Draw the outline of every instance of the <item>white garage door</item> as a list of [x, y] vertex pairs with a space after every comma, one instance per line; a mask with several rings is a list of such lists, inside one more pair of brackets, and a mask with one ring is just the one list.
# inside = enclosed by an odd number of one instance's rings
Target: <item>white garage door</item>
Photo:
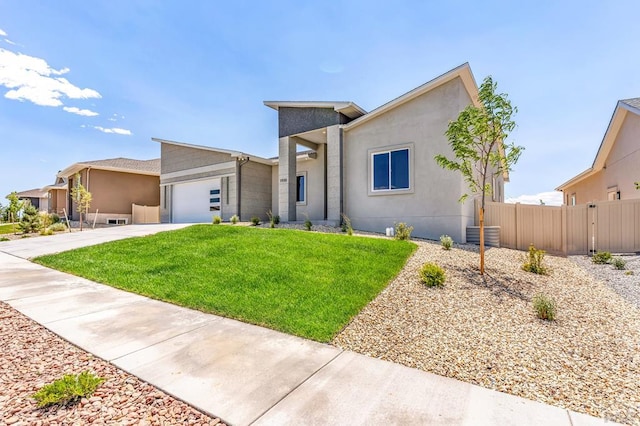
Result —
[[220, 192], [220, 178], [178, 184], [174, 184], [172, 200], [173, 223], [210, 223], [214, 215], [220, 216], [221, 195]]

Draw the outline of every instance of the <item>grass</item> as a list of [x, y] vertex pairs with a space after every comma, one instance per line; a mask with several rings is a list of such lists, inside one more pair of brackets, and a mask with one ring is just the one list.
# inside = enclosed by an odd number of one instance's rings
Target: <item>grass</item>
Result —
[[[14, 228], [13, 224], [9, 223], [7, 224], [0, 224], [0, 235], [6, 234], [10, 234], [14, 232]], [[18, 227], [16, 223], [15, 228], [15, 232], [20, 232]]]
[[305, 232], [295, 230], [203, 225], [196, 225], [184, 229], [113, 242], [48, 256], [36, 258], [35, 262], [119, 288], [187, 307], [238, 319], [326, 343], [338, 332], [395, 277], [416, 247], [412, 242]]

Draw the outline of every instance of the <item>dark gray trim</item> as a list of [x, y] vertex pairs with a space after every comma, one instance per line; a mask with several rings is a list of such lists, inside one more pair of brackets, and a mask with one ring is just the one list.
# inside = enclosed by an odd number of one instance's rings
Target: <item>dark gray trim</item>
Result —
[[323, 166], [324, 176], [324, 202], [323, 200], [324, 206], [324, 220], [327, 220], [328, 214], [328, 207], [327, 203], [328, 197], [328, 190], [327, 186], [328, 184], [327, 161], [327, 157], [328, 145], [325, 144], [323, 151], [323, 160], [324, 168]]
[[342, 215], [344, 212], [344, 184], [343, 180], [344, 180], [343, 166], [344, 158], [343, 160], [344, 155], [343, 144], [343, 130], [341, 126], [339, 129], [339, 163], [340, 171], [339, 169], [340, 185], [340, 214]]
[[283, 137], [290, 136], [309, 131], [327, 127], [338, 124], [345, 124], [351, 121], [349, 117], [336, 111], [332, 108], [327, 108], [311, 107], [307, 108], [285, 107], [278, 108], [278, 115], [279, 137]]
[[242, 186], [241, 181], [242, 183], [241, 169], [243, 165], [250, 161], [248, 156], [246, 159], [238, 159], [236, 164], [237, 188], [236, 194], [237, 192], [237, 215], [242, 222], [241, 203], [241, 192]]

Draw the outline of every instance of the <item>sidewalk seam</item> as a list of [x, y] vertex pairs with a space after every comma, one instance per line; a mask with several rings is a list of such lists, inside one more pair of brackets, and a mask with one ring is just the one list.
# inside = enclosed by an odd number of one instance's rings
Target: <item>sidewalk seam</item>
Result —
[[338, 353], [328, 361], [317, 369], [310, 375], [305, 379], [293, 388], [269, 407], [248, 423], [248, 425], [252, 425], [265, 415], [297, 389], [312, 378], [319, 372], [341, 355], [345, 352], [343, 349], [340, 349], [339, 353]]

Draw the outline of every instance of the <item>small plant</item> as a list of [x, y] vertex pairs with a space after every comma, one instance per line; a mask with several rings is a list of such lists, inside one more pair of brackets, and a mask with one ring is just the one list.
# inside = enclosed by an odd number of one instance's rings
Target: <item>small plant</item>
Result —
[[7, 237], [0, 237], [0, 242], [9, 241], [11, 240]]
[[397, 240], [410, 240], [411, 234], [413, 230], [413, 226], [409, 226], [405, 223], [404, 222], [400, 222], [395, 225], [395, 234], [394, 238]]
[[533, 244], [531, 244], [528, 251], [528, 255], [522, 267], [523, 270], [537, 274], [544, 275], [548, 274], [547, 268], [543, 264], [543, 260], [546, 252], [540, 249], [536, 249]]
[[441, 267], [434, 263], [425, 263], [420, 271], [420, 276], [421, 280], [426, 286], [431, 287], [439, 287], [444, 286], [445, 280], [445, 271]]
[[55, 213], [53, 213], [48, 216], [50, 216], [50, 220], [52, 224], [55, 224], [60, 222], [61, 220], [59, 215]]
[[596, 252], [592, 257], [592, 262], [595, 264], [607, 264], [611, 262], [612, 257], [610, 252]]
[[253, 226], [258, 226], [260, 223], [260, 218], [256, 216], [255, 216], [251, 218], [250, 221]]
[[453, 244], [453, 240], [450, 236], [446, 235], [442, 235], [440, 238], [440, 241], [442, 246], [444, 250], [449, 250], [451, 249]]
[[[625, 275], [634, 275], [634, 271], [630, 270], [626, 270], [628, 271], [625, 271]], [[0, 240], [1, 242], [1, 238]]]
[[270, 210], [268, 211], [267, 212], [267, 216], [269, 217], [270, 227], [271, 228], [275, 228], [275, 224], [276, 225], [280, 223], [280, 216], [278, 215], [273, 215], [272, 211]]
[[238, 220], [239, 222], [239, 218], [238, 216], [234, 214], [230, 219], [230, 221], [233, 225], [237, 224]]
[[212, 223], [215, 225], [221, 224], [222, 220], [222, 218], [220, 216], [216, 215], [213, 217]]
[[538, 318], [550, 321], [554, 321], [556, 316], [556, 303], [554, 299], [542, 293], [534, 295], [533, 302], [533, 306]]
[[353, 234], [353, 230], [350, 218], [345, 214], [343, 212], [341, 215], [343, 220], [342, 223], [342, 231], [347, 233], [347, 235], [352, 236]]
[[66, 231], [67, 229], [66, 225], [62, 222], [56, 222], [49, 226], [49, 229], [55, 232]]
[[52, 229], [48, 228], [44, 228], [40, 231], [40, 235], [45, 236], [49, 236], [54, 234], [54, 231]]
[[104, 380], [88, 371], [84, 371], [77, 375], [68, 374], [51, 383], [44, 386], [31, 396], [37, 401], [38, 407], [46, 407], [52, 405], [66, 405], [87, 396], [91, 395]]
[[33, 232], [38, 232], [42, 227], [41, 216], [37, 210], [33, 205], [29, 204], [23, 210], [22, 218], [18, 224], [19, 229], [25, 234]]
[[613, 259], [612, 257], [611, 263], [616, 270], [624, 270], [626, 266], [626, 261], [620, 257], [614, 257]]
[[307, 218], [304, 223], [304, 226], [307, 231], [311, 231], [313, 225], [310, 219]]

